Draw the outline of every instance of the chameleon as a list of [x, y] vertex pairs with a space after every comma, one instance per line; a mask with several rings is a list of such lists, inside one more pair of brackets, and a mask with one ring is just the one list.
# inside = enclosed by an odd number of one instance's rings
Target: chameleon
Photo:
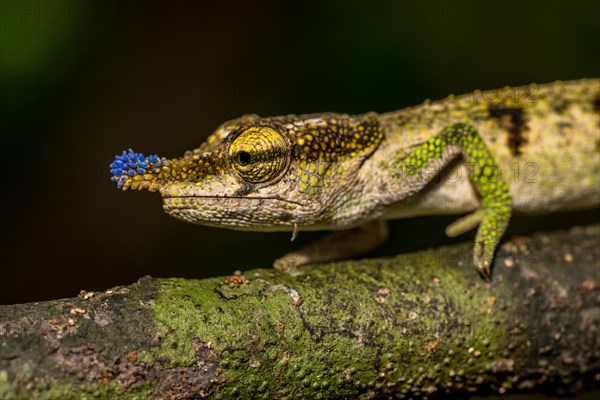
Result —
[[391, 112], [354, 115], [333, 112], [265, 117], [249, 114], [223, 123], [198, 147], [178, 158], [167, 158], [124, 150], [109, 166], [112, 178], [120, 189], [159, 191], [165, 213], [185, 222], [248, 231], [292, 231], [292, 241], [300, 230], [329, 230], [333, 233], [275, 260], [274, 267], [292, 272], [303, 265], [354, 257], [372, 250], [388, 238], [386, 220], [427, 215], [463, 215], [446, 229], [447, 236], [456, 236], [476, 228], [472, 260], [473, 267], [485, 279], [490, 278], [493, 258], [513, 213], [538, 214], [598, 207], [600, 201], [600, 79], [595, 78], [472, 92]]

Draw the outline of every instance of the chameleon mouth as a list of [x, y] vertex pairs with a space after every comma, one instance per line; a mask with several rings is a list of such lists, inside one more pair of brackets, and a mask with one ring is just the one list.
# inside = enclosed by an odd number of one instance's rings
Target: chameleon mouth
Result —
[[299, 203], [275, 197], [210, 196], [200, 195], [180, 195], [163, 197], [163, 208], [166, 213], [182, 221], [203, 225], [228, 228], [238, 230], [289, 231], [294, 225], [294, 213], [303, 206]]
[[[163, 196], [163, 200], [167, 203], [171, 203], [175, 204], [179, 203], [183, 204], [187, 202], [183, 199], [192, 199], [212, 201], [219, 201], [224, 200], [244, 202], [249, 201], [276, 201], [289, 204], [293, 204], [301, 207], [305, 205], [300, 202], [280, 198], [278, 197], [255, 197], [233, 196], [217, 196], [195, 195], [179, 195], [175, 196]], [[177, 199], [181, 199], [179, 202]]]

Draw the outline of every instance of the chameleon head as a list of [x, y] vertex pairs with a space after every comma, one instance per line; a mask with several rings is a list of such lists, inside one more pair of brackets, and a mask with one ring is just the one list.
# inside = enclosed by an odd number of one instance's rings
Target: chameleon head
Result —
[[347, 224], [358, 210], [356, 194], [361, 184], [357, 171], [362, 163], [375, 149], [383, 138], [375, 114], [352, 116], [340, 114], [317, 114], [312, 115], [265, 118], [246, 116], [222, 124], [202, 145], [178, 159], [167, 160], [156, 156], [145, 157], [130, 150], [117, 157], [111, 168], [112, 177], [122, 189], [146, 189], [160, 192], [163, 198], [163, 208], [169, 214], [181, 220], [199, 224], [239, 229], [272, 231], [293, 229], [297, 227], [312, 229], [328, 228]]

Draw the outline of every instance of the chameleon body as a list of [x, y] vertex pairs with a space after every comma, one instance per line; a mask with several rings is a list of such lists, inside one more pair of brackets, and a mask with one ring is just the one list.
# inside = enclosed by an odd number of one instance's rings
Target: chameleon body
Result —
[[123, 189], [159, 191], [162, 196], [164, 211], [180, 220], [205, 225], [255, 231], [291, 231], [308, 230], [344, 230], [276, 261], [275, 267], [291, 269], [303, 264], [341, 258], [371, 249], [387, 237], [382, 220], [422, 215], [468, 214], [446, 229], [449, 235], [456, 235], [477, 227], [473, 264], [482, 277], [489, 277], [492, 257], [513, 213], [542, 213], [596, 207], [600, 202], [600, 79], [583, 80], [475, 92], [389, 113], [354, 115], [323, 113], [262, 118], [256, 115], [247, 115], [224, 123], [199, 147], [176, 159], [141, 155], [130, 150], [119, 155], [111, 165], [112, 179]]

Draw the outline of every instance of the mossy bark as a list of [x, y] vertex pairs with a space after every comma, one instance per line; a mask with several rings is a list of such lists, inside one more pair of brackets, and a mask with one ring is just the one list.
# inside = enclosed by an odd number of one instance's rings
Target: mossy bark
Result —
[[366, 398], [439, 397], [530, 390], [572, 393], [597, 387], [600, 381], [599, 229], [597, 225], [507, 241], [497, 254], [492, 282], [484, 283], [468, 265], [472, 243], [390, 258], [344, 262], [303, 268], [298, 277], [270, 269], [251, 270], [240, 277], [197, 280], [141, 278], [137, 283], [99, 293], [82, 293], [78, 298], [0, 307], [0, 399], [166, 398]]

